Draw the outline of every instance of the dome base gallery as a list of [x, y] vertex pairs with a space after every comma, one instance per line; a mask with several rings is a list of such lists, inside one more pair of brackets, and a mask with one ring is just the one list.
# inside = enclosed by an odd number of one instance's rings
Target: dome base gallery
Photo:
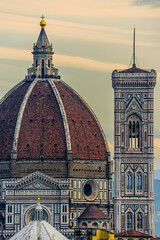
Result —
[[[18, 231], [27, 223], [37, 195], [41, 195], [41, 200], [48, 222], [53, 212], [57, 211], [55, 217], [51, 221], [52, 226], [60, 228], [78, 227], [78, 216], [80, 216], [89, 204], [95, 204], [110, 217], [110, 225], [112, 229], [113, 222], [112, 182], [111, 172], [112, 170], [112, 163], [106, 138], [100, 125], [96, 117], [93, 112], [84, 100], [69, 86], [62, 80], [58, 74], [58, 69], [53, 67], [52, 58], [53, 54], [52, 45], [49, 43], [44, 24], [42, 25], [40, 34], [36, 43], [33, 48], [33, 62], [32, 67], [28, 69], [28, 76], [7, 93], [0, 101], [0, 178], [2, 183], [1, 208], [0, 215], [4, 215], [4, 223], [9, 215], [7, 221], [11, 221], [13, 227]], [[62, 206], [62, 199], [67, 207], [64, 218], [60, 220], [60, 211], [59, 207]], [[8, 215], [7, 208], [11, 204], [12, 208], [12, 214]], [[58, 193], [62, 198], [54, 202]], [[30, 203], [26, 202], [28, 198], [34, 200]], [[17, 221], [12, 222], [15, 216]], [[8, 231], [11, 231], [11, 224]], [[4, 230], [7, 231], [7, 225]], [[63, 187], [60, 183], [64, 183]], [[21, 201], [21, 208], [19, 205]]]

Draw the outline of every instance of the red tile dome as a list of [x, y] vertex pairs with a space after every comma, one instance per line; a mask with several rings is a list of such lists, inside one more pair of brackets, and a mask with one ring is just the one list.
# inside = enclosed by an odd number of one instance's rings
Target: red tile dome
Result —
[[40, 171], [53, 176], [62, 177], [72, 176], [87, 177], [91, 177], [96, 174], [99, 177], [106, 177], [109, 168], [108, 161], [109, 152], [106, 140], [99, 122], [90, 108], [74, 90], [61, 80], [58, 74], [58, 69], [54, 68], [52, 62], [52, 54], [53, 56], [52, 46], [49, 42], [44, 28], [42, 28], [37, 42], [33, 48], [34, 62], [31, 68], [28, 69], [28, 76], [4, 96], [0, 102], [0, 176], [5, 177], [20, 177], [35, 171]]
[[[107, 143], [101, 128], [94, 114], [88, 106], [77, 93], [64, 82], [62, 80], [52, 79], [37, 79], [33, 81], [23, 81], [6, 95], [1, 101], [0, 108], [0, 157], [1, 161], [6, 160], [13, 161], [14, 158], [17, 162], [22, 161], [41, 161], [41, 164], [46, 161], [59, 160], [66, 161], [68, 158], [68, 154], [70, 154], [72, 160], [106, 160], [108, 150]], [[38, 170], [39, 166], [38, 166], [34, 170]]]

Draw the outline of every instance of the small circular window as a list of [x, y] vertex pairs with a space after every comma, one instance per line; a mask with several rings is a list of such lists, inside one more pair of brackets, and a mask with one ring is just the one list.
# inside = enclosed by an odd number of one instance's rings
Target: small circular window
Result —
[[92, 201], [97, 197], [98, 191], [98, 186], [96, 182], [92, 180], [87, 180], [89, 181], [86, 181], [85, 185], [84, 183], [83, 192], [85, 197], [88, 201]]

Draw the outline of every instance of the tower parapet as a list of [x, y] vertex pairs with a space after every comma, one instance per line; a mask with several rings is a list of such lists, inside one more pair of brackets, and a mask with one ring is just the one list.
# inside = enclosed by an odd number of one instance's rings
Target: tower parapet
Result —
[[157, 75], [155, 70], [154, 69], [148, 70], [149, 69], [145, 70], [139, 68], [133, 67], [125, 70], [114, 70], [112, 74], [112, 86], [113, 88], [118, 87], [155, 87], [156, 83], [156, 77]]

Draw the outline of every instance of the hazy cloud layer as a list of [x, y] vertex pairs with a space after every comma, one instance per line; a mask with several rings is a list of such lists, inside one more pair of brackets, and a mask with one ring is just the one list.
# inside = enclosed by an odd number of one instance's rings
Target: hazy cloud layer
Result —
[[[60, 66], [74, 68], [85, 69], [102, 72], [107, 72], [111, 73], [113, 70], [114, 69], [124, 69], [128, 68], [128, 66], [123, 64], [117, 63], [110, 63], [99, 61], [94, 60], [92, 59], [84, 58], [76, 56], [69, 56], [60, 54], [56, 54], [54, 58], [55, 59], [54, 61], [56, 66]], [[1, 56], [0, 57], [2, 59], [22, 60], [23, 61], [32, 61], [32, 56], [30, 52], [30, 50], [20, 49], [14, 49], [10, 48], [0, 47]]]
[[[44, 1], [40, 0], [33, 0], [23, 1], [23, 5], [21, 0], [11, 0], [8, 5], [8, 1], [1, 1], [1, 12], [16, 13], [19, 15], [24, 15], [38, 16], [42, 13], [50, 17], [74, 17], [76, 18], [81, 17], [90, 18], [88, 17], [103, 18], [107, 19], [110, 18], [130, 18], [134, 17], [145, 18], [143, 17], [151, 18], [158, 17], [158, 12], [156, 9], [152, 10], [148, 8], [144, 9], [146, 11], [141, 11], [141, 9], [137, 8], [136, 5], [134, 7], [130, 5], [130, 0], [125, 0], [121, 1], [117, 0], [112, 1], [108, 0], [83, 0], [79, 1], [71, 0], [65, 1], [67, 0], [58, 0], [60, 1], [52, 0], [48, 0], [44, 5]], [[148, 0], [135, 0], [136, 4], [139, 1], [143, 3]], [[155, 3], [156, 1], [150, 1]]]
[[160, 0], [133, 0], [133, 4], [136, 5], [149, 5], [155, 7], [160, 7]]

